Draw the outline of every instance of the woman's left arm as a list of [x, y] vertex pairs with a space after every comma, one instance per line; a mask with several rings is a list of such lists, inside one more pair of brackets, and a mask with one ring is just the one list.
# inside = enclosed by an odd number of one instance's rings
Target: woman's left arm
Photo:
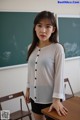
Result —
[[54, 108], [55, 108], [58, 114], [58, 115], [62, 116], [60, 115], [66, 115], [68, 110], [64, 107], [60, 101], [60, 99], [65, 99], [64, 90], [64, 67], [65, 55], [64, 50], [62, 46], [63, 45], [57, 44], [56, 47], [55, 60], [54, 73], [55, 71], [54, 78], [54, 83], [53, 94], [52, 98], [53, 96], [53, 102], [51, 106], [50, 107], [49, 111], [50, 111]]

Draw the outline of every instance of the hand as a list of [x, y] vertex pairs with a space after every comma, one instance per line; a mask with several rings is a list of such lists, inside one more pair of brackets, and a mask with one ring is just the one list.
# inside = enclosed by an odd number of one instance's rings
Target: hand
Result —
[[59, 116], [65, 115], [63, 116], [67, 115], [68, 109], [67, 111], [67, 107], [66, 109], [62, 104], [59, 99], [58, 99], [54, 100], [54, 101], [50, 107], [49, 110], [49, 112], [52, 111], [53, 107], [57, 112]]
[[30, 88], [27, 88], [26, 90], [25, 99], [28, 104], [30, 101]]

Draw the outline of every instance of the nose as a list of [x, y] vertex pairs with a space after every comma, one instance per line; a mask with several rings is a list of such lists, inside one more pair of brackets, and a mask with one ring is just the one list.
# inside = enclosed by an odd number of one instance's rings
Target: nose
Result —
[[44, 26], [42, 27], [41, 28], [41, 32], [46, 32], [46, 28]]

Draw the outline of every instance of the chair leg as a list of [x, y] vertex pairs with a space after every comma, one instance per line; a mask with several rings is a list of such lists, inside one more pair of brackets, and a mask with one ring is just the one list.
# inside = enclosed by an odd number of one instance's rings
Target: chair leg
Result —
[[31, 114], [30, 116], [29, 114], [29, 119], [32, 120]]

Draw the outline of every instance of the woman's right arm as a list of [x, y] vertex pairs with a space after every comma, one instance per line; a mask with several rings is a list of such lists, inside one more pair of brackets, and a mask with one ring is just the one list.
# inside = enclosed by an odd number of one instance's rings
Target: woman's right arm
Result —
[[[27, 84], [25, 97], [26, 102], [29, 103], [30, 101], [30, 88], [28, 87], [30, 87], [29, 83], [30, 85], [29, 81], [29, 77], [28, 79], [29, 75], [28, 73], [27, 75]], [[28, 45], [28, 51], [29, 49], [31, 45], [32, 44]]]

